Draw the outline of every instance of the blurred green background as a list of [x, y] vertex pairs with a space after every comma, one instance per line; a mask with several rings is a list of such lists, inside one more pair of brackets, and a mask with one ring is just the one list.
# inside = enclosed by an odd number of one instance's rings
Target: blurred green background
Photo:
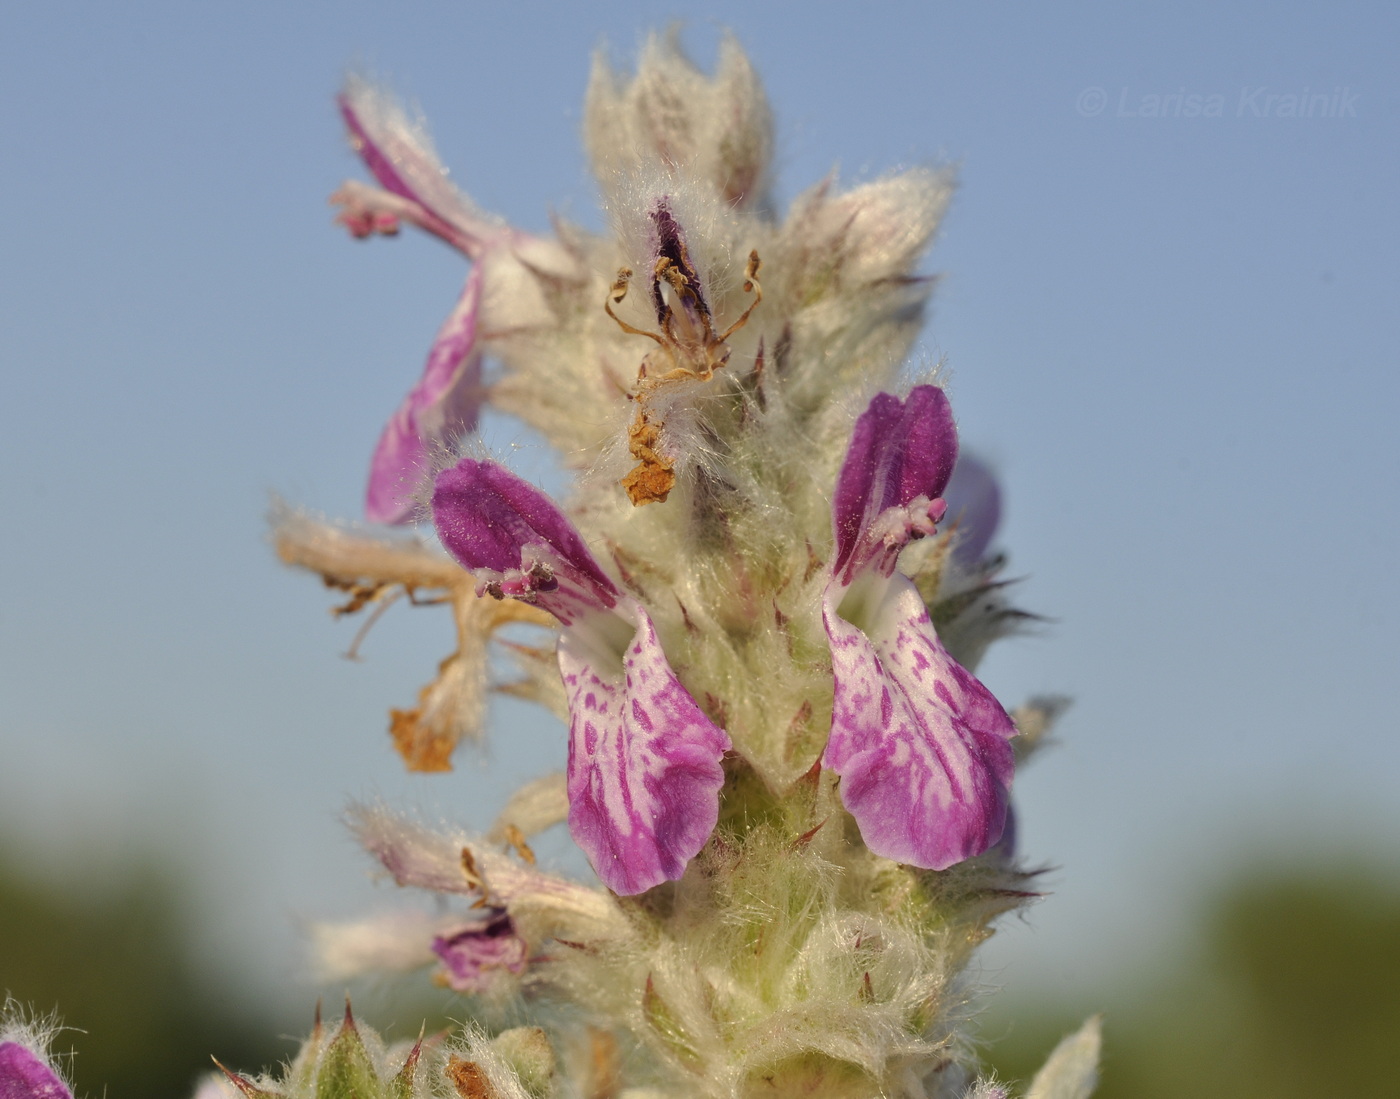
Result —
[[1096, 1002], [1022, 1004], [995, 1007], [983, 1030], [992, 1043], [988, 1056], [1004, 1079], [1028, 1081], [1056, 1041], [1096, 1011], [1104, 1013], [1105, 1054], [1098, 1099], [1292, 1099], [1395, 1094], [1395, 1052], [1400, 1033], [1400, 879], [1357, 864], [1318, 862], [1287, 869], [1241, 870], [1228, 885], [1217, 887], [1183, 943], [1143, 963], [1148, 979], [1122, 972]]
[[[1027, 1082], [1058, 1039], [1095, 1011], [1105, 1014], [1105, 1059], [1099, 1098], [1283, 1099], [1389, 1094], [1400, 1018], [1400, 878], [1365, 866], [1319, 860], [1286, 869], [1240, 869], [1202, 900], [1198, 922], [1136, 968], [1066, 1003], [1025, 997], [1012, 985], [993, 998], [982, 1028], [988, 1059], [1003, 1079]], [[228, 1065], [252, 1070], [289, 1057], [308, 1026], [316, 993], [303, 979], [304, 1009], [294, 1020], [284, 1014], [294, 987], [258, 990], [214, 971], [197, 957], [179, 872], [153, 858], [85, 875], [43, 880], [0, 852], [0, 987], [41, 1012], [58, 1007], [67, 1026], [55, 1050], [76, 1053], [70, 1064], [80, 1095], [184, 1099], [213, 1054]], [[423, 1015], [462, 1014], [421, 982], [406, 992], [374, 987], [356, 990], [357, 1015], [400, 1037], [412, 1035]]]
[[261, 1014], [253, 1003], [256, 991], [219, 974], [197, 957], [178, 873], [154, 859], [51, 877], [38, 875], [0, 849], [0, 991], [41, 1015], [57, 1010], [65, 1027], [52, 1047], [62, 1057], [80, 1096], [141, 1097], [189, 1097], [195, 1079], [212, 1068], [211, 1053], [228, 1065], [259, 1066], [289, 1056], [296, 1046], [278, 1037], [276, 1009], [271, 1019]]

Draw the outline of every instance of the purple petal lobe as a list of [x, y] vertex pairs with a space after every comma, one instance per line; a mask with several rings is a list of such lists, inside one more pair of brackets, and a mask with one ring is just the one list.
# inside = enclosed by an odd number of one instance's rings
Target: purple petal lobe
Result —
[[[985, 851], [998, 841], [1004, 828], [1014, 763], [1008, 739], [1017, 732], [1008, 715], [985, 687], [946, 653], [935, 633], [917, 588], [904, 576], [880, 577], [867, 574], [851, 593], [833, 584], [822, 612], [831, 647], [835, 685], [832, 731], [822, 762], [841, 776], [840, 794], [871, 851], [895, 861], [940, 870]], [[861, 623], [857, 626], [837, 612], [837, 603]]]
[[724, 780], [720, 759], [731, 746], [727, 734], [712, 723], [677, 679], [661, 648], [653, 623], [641, 607], [631, 606], [638, 627], [620, 659], [591, 633], [593, 623], [563, 632], [558, 655], [571, 714], [568, 777], [570, 831], [606, 886], [622, 895], [638, 894], [664, 881], [680, 879], [687, 863], [704, 846], [718, 819], [718, 796]]
[[917, 500], [935, 501], [942, 495], [958, 457], [956, 431], [948, 401], [940, 388], [926, 385], [914, 388], [905, 402], [884, 392], [876, 396], [858, 420], [838, 480], [832, 508], [836, 540], [835, 573], [849, 583], [855, 572], [883, 554], [892, 569], [893, 558], [868, 538], [880, 517], [891, 509], [906, 509]]
[[481, 382], [481, 357], [476, 336], [483, 282], [478, 266], [470, 274], [457, 305], [442, 326], [429, 353], [423, 375], [385, 427], [373, 455], [366, 500], [366, 514], [369, 521], [396, 524], [408, 521], [416, 511], [415, 495], [431, 472], [431, 452], [434, 447], [449, 446], [475, 428], [483, 397]]
[[488, 237], [502, 228], [482, 217], [451, 183], [423, 131], [411, 123], [391, 97], [362, 80], [352, 80], [336, 101], [348, 129], [352, 145], [382, 188], [414, 205], [418, 223], [472, 257], [478, 254]]
[[15, 1042], [0, 1042], [0, 1099], [72, 1099], [72, 1094], [65, 1084], [48, 1066], [45, 1062], [26, 1047]]
[[526, 962], [527, 948], [525, 942], [517, 935], [513, 921], [504, 909], [489, 909], [485, 918], [458, 930], [433, 938], [432, 949], [442, 961], [449, 985], [457, 991], [478, 992], [485, 990], [491, 983], [492, 970], [504, 969], [515, 974], [522, 972]]
[[956, 524], [957, 533], [952, 549], [953, 556], [964, 565], [975, 566], [983, 560], [1000, 521], [1001, 511], [1001, 492], [995, 475], [985, 463], [964, 450], [958, 455], [957, 464], [943, 494], [947, 505], [947, 517]]
[[595, 560], [576, 528], [544, 493], [496, 462], [465, 459], [437, 476], [432, 503], [434, 520], [444, 547], [467, 569], [477, 575], [485, 590], [500, 598], [507, 595], [535, 602], [567, 624], [588, 611], [611, 609], [621, 594]]

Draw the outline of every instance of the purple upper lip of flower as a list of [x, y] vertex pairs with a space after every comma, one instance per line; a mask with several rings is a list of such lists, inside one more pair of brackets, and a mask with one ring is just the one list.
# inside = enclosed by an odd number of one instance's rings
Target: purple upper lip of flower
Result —
[[528, 599], [554, 615], [563, 626], [558, 658], [571, 713], [568, 777], [570, 830], [605, 884], [619, 894], [634, 894], [680, 876], [708, 838], [718, 819], [718, 795], [724, 779], [720, 759], [731, 746], [728, 736], [706, 716], [672, 671], [646, 609], [618, 589], [592, 556], [578, 531], [547, 496], [497, 463], [466, 459], [437, 476], [432, 512], [445, 548], [480, 581], [482, 593]]
[[1013, 722], [988, 690], [948, 655], [937, 638], [921, 595], [911, 582], [894, 571], [899, 551], [912, 539], [929, 533], [946, 510], [940, 498], [957, 460], [956, 431], [945, 395], [933, 386], [919, 386], [904, 400], [879, 393], [857, 423], [832, 503], [836, 552], [823, 604], [823, 618], [830, 642], [834, 677], [833, 723], [822, 763], [842, 776], [841, 795], [870, 850], [894, 860], [938, 870], [986, 851], [998, 841], [1005, 824], [1014, 761], [1008, 739], [1016, 733]]

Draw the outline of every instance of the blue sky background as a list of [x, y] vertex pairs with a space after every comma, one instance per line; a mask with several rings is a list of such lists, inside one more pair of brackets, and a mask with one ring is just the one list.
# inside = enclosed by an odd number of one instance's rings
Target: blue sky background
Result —
[[[460, 289], [462, 262], [421, 236], [358, 245], [332, 226], [326, 195], [359, 168], [345, 147], [331, 97], [350, 66], [382, 75], [422, 105], [453, 174], [485, 207], [542, 232], [550, 210], [598, 226], [577, 130], [591, 51], [603, 42], [627, 65], [643, 31], [684, 15], [692, 54], [709, 65], [720, 25], [733, 26], [765, 77], [779, 124], [779, 196], [786, 200], [837, 164], [848, 183], [911, 164], [956, 163], [962, 183], [928, 266], [946, 274], [920, 355], [947, 358], [962, 436], [1001, 470], [1009, 505], [1003, 536], [1023, 605], [1054, 621], [992, 653], [981, 674], [1008, 704], [1047, 690], [1075, 696], [1057, 744], [1017, 778], [1024, 849], [1050, 864], [1055, 895], [993, 942], [987, 966], [1009, 988], [1081, 998], [1113, 975], [1159, 965], [1205, 885], [1254, 862], [1341, 857], [1395, 871], [1400, 817], [1396, 623], [1400, 620], [1400, 355], [1397, 351], [1400, 12], [1388, 5], [1174, 4], [1147, 8], [934, 3], [654, 4], [241, 3], [10, 4], [0, 24], [0, 830], [46, 873], [103, 875], [130, 853], [155, 847], [198, 875], [200, 936], [213, 965], [284, 992], [302, 1014], [298, 926], [388, 901], [336, 823], [346, 795], [379, 796], [486, 825], [514, 780], [563, 764], [563, 734], [526, 710], [498, 705], [491, 748], [450, 776], [404, 777], [383, 732], [387, 707], [407, 704], [451, 644], [445, 611], [395, 609], [370, 636], [359, 665], [339, 659], [355, 626], [331, 622], [318, 584], [280, 569], [262, 536], [269, 490], [335, 515], [357, 516], [368, 453]], [[1221, 96], [1220, 117], [1145, 117], [1144, 96]], [[1334, 95], [1330, 117], [1272, 118], [1268, 94]], [[495, 423], [490, 437], [536, 470], [541, 458], [523, 432]]]

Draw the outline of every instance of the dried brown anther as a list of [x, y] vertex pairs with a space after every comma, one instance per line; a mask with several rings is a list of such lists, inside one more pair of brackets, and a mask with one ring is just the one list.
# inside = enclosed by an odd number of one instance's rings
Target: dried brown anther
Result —
[[763, 297], [757, 274], [761, 264], [757, 251], [751, 251], [745, 270], [744, 291], [755, 296], [743, 313], [721, 333], [715, 333], [712, 315], [676, 224], [663, 204], [652, 215], [662, 235], [662, 253], [657, 258], [651, 277], [651, 296], [660, 329], [660, 333], [637, 328], [618, 317], [611, 307], [625, 299], [633, 273], [629, 268], [620, 269], [603, 308], [626, 333], [647, 337], [658, 345], [640, 363], [634, 399], [638, 407], [628, 430], [629, 453], [638, 463], [621, 481], [634, 505], [665, 501], [676, 483], [675, 462], [661, 447], [665, 421], [657, 407], [659, 391], [679, 383], [708, 381], [730, 359], [729, 337], [744, 326]]

